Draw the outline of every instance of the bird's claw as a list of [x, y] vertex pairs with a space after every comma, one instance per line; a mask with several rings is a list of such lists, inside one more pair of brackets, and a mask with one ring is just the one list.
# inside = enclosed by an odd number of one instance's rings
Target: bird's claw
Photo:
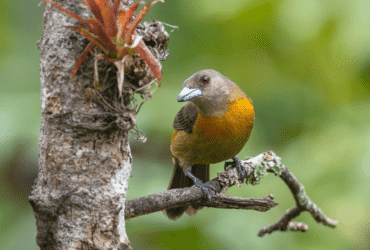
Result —
[[244, 181], [244, 176], [248, 175], [247, 174], [247, 172], [242, 161], [238, 158], [236, 157], [234, 157], [232, 158], [234, 162], [238, 172], [239, 176], [241, 176], [243, 177], [238, 180], [241, 180], [243, 183]]
[[234, 165], [234, 162], [225, 162], [224, 169], [226, 172], [228, 170], [230, 166]]
[[194, 182], [194, 185], [191, 187], [198, 187], [202, 189], [204, 193], [205, 192], [207, 196], [207, 197], [210, 202], [212, 201], [211, 199], [211, 195], [208, 189], [213, 189], [211, 190], [216, 191], [214, 187], [206, 183], [204, 183], [199, 179], [194, 176], [193, 175], [194, 179], [192, 178]]
[[211, 190], [216, 191], [214, 187], [208, 184], [204, 183], [198, 179], [194, 184], [192, 187], [198, 187], [202, 189], [204, 193], [205, 192], [207, 196], [207, 197], [210, 202], [212, 201], [211, 199], [211, 195], [208, 189], [213, 189]]

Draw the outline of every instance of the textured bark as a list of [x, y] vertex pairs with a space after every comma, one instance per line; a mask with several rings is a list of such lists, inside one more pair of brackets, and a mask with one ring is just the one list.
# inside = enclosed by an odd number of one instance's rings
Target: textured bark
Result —
[[[42, 120], [39, 138], [39, 168], [38, 177], [29, 198], [34, 211], [37, 229], [36, 241], [41, 249], [132, 249], [126, 233], [124, 211], [132, 160], [129, 143], [129, 133], [127, 129], [132, 128], [136, 122], [136, 104], [132, 97], [132, 93], [148, 84], [153, 78], [141, 58], [135, 55], [127, 62], [132, 70], [126, 78], [124, 91], [130, 92], [124, 96], [122, 104], [126, 107], [114, 106], [118, 102], [110, 101], [118, 98], [116, 69], [111, 63], [99, 61], [99, 92], [94, 85], [94, 57], [89, 54], [70, 86], [69, 78], [77, 59], [88, 44], [87, 40], [75, 32], [63, 27], [76, 25], [75, 20], [46, 3], [44, 10], [44, 30], [38, 45], [40, 51]], [[160, 23], [155, 23], [154, 28], [149, 24], [141, 25], [137, 31], [143, 33], [145, 43], [158, 30], [156, 38], [167, 39], [163, 41], [159, 50], [155, 48], [159, 43], [149, 42], [153, 45], [149, 48], [157, 58], [164, 60], [168, 55], [166, 48], [168, 37]], [[66, 0], [56, 3], [86, 19], [91, 13], [82, 0]], [[126, 6], [131, 5], [133, 1], [121, 1]], [[151, 95], [144, 95], [147, 100]]]
[[[207, 200], [202, 190], [196, 187], [192, 187], [190, 188], [186, 188], [172, 189], [159, 193], [126, 201], [125, 214], [126, 219], [131, 219], [140, 216], [160, 211], [166, 209], [191, 205], [194, 207], [202, 206], [203, 207], [207, 207], [227, 209], [236, 209], [253, 210], [261, 212], [265, 212], [278, 205], [277, 203], [273, 202], [273, 196], [271, 195], [264, 198], [246, 198], [232, 197], [221, 194], [212, 195], [212, 201]], [[217, 182], [216, 177], [214, 180], [207, 183], [213, 186], [217, 186]], [[221, 189], [215, 191], [217, 192]]]

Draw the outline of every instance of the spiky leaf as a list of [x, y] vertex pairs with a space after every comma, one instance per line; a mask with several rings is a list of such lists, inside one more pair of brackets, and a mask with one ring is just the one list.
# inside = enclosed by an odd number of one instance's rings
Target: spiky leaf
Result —
[[137, 46], [136, 45], [136, 50], [144, 61], [147, 63], [150, 69], [159, 82], [159, 87], [162, 79], [161, 66], [160, 64], [152, 53], [145, 44], [144, 41], [141, 40]]
[[116, 46], [113, 42], [112, 40], [107, 33], [107, 30], [105, 29], [104, 28], [99, 20], [95, 19], [90, 17], [89, 20], [91, 23], [94, 30], [93, 31], [104, 45], [109, 51], [110, 52], [115, 52], [116, 50]]
[[80, 66], [85, 59], [88, 54], [96, 45], [94, 42], [91, 42], [88, 46], [83, 52], [76, 63], [76, 64], [73, 70], [72, 71], [70, 79], [72, 80], [80, 67]]
[[128, 26], [134, 14], [137, 10], [139, 6], [140, 3], [134, 3], [129, 9], [128, 11], [122, 10], [120, 10], [119, 17], [119, 31], [117, 36], [118, 40], [117, 43], [123, 43], [124, 40], [129, 40], [130, 38], [131, 33], [127, 33]]
[[82, 18], [76, 14], [69, 11], [47, 0], [44, 0], [44, 2], [46, 2], [52, 5], [63, 12], [67, 14], [75, 19], [80, 23], [90, 30], [91, 30], [91, 24], [87, 21]]
[[113, 6], [113, 10], [115, 15], [117, 16], [119, 8], [119, 7], [121, 0], [115, 0]]
[[136, 17], [135, 19], [130, 26], [128, 30], [128, 34], [132, 34], [133, 32], [148, 12], [150, 7], [156, 3], [159, 2], [163, 2], [164, 4], [164, 0], [156, 0], [146, 5], [139, 13]]
[[73, 29], [80, 33], [83, 36], [91, 42], [94, 42], [98, 48], [99, 47], [103, 52], [103, 53], [107, 54], [110, 52], [104, 46], [98, 37], [93, 34], [87, 30], [81, 27], [73, 26], [68, 26], [67, 28]]
[[99, 9], [102, 17], [102, 21], [106, 30], [108, 35], [112, 37], [116, 36], [117, 32], [117, 15], [115, 15], [115, 13], [111, 4], [111, 1], [105, 0], [87, 0], [85, 1], [95, 2]]
[[102, 22], [103, 24], [104, 20], [103, 22], [103, 17], [100, 9], [98, 4], [94, 1], [96, 0], [83, 0], [85, 3], [90, 9], [96, 18]]

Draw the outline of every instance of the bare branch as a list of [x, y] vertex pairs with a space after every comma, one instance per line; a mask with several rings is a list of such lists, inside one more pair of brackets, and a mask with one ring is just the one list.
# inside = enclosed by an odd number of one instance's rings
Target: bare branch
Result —
[[[261, 162], [263, 166], [265, 166], [267, 172], [272, 172], [279, 176], [287, 185], [290, 189], [296, 202], [296, 206], [287, 210], [283, 217], [277, 222], [269, 227], [265, 227], [259, 231], [258, 235], [261, 237], [266, 233], [270, 233], [277, 230], [282, 231], [304, 231], [308, 230], [308, 226], [302, 223], [295, 222], [291, 222], [292, 219], [298, 216], [301, 212], [306, 211], [310, 212], [316, 221], [330, 227], [335, 228], [338, 222], [329, 218], [325, 216], [321, 209], [313, 202], [311, 200], [306, 193], [302, 184], [300, 184], [294, 175], [280, 162], [281, 158], [277, 156], [273, 151], [268, 151], [263, 154], [263, 158], [266, 160]], [[255, 161], [252, 159], [245, 161], [244, 163], [250, 166], [252, 166]], [[259, 167], [260, 172], [263, 172], [263, 168]], [[260, 155], [254, 158], [260, 157]]]
[[[188, 187], [190, 188], [174, 189], [168, 190], [163, 192], [139, 198], [127, 201], [126, 200], [125, 213], [125, 218], [128, 219], [160, 211], [164, 209], [172, 208], [187, 205], [211, 207], [215, 208], [238, 209], [254, 210], [262, 212], [268, 211], [271, 208], [279, 204], [273, 202], [273, 196], [268, 196], [264, 198], [247, 198], [231, 197], [221, 194], [213, 195], [211, 204], [205, 197], [202, 190], [196, 187]], [[207, 183], [211, 183], [218, 180], [215, 179]]]
[[[217, 208], [254, 210], [264, 212], [274, 207], [279, 204], [274, 202], [271, 194], [264, 198], [247, 198], [229, 197], [223, 194], [227, 189], [236, 184], [241, 185], [240, 180], [242, 176], [238, 176], [237, 168], [233, 166], [222, 173], [218, 173], [218, 177], [206, 183], [215, 188], [216, 193], [212, 195], [212, 203], [206, 199], [202, 190], [196, 187], [168, 190], [163, 192], [132, 200], [126, 201], [125, 218], [128, 219], [155, 212], [165, 209], [178, 207], [186, 205], [201, 206]], [[322, 223], [327, 226], [334, 228], [338, 222], [327, 217], [323, 213], [310, 199], [305, 192], [303, 185], [300, 184], [295, 177], [285, 166], [281, 164], [280, 159], [273, 151], [268, 151], [243, 161], [247, 173], [243, 177], [247, 179], [246, 183], [254, 185], [259, 184], [260, 179], [271, 172], [278, 176], [287, 184], [291, 191], [296, 202], [296, 206], [289, 209], [275, 224], [262, 228], [257, 235], [261, 237], [267, 233], [271, 233], [274, 231], [299, 231], [304, 232], [308, 230], [308, 226], [303, 223], [290, 221], [304, 211], [309, 211], [316, 221]], [[233, 163], [226, 162], [225, 168]]]
[[298, 206], [294, 206], [286, 211], [284, 215], [275, 223], [269, 226], [263, 228], [258, 232], [258, 236], [262, 237], [265, 233], [271, 233], [274, 231], [287, 231], [288, 229], [288, 225], [291, 220], [299, 215], [301, 212], [300, 208]]

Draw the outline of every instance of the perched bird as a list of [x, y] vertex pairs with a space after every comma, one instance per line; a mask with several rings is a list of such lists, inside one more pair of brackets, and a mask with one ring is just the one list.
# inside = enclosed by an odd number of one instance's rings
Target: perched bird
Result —
[[[254, 107], [252, 102], [246, 94], [233, 82], [215, 70], [208, 69], [200, 71], [189, 78], [183, 83], [183, 88], [178, 97], [178, 102], [182, 102], [189, 101], [176, 115], [173, 125], [175, 131], [172, 137], [171, 146], [171, 151], [175, 166], [170, 184], [168, 189], [190, 187], [194, 185], [201, 188], [205, 193], [211, 202], [211, 196], [208, 189], [213, 189], [213, 187], [203, 182], [209, 181], [209, 164], [217, 163], [232, 158], [236, 164], [238, 170], [241, 174], [245, 174], [245, 170], [240, 159], [235, 157], [241, 150], [248, 140], [254, 124]], [[200, 207], [185, 206], [163, 210], [170, 219], [176, 220], [185, 212], [192, 216]]]

